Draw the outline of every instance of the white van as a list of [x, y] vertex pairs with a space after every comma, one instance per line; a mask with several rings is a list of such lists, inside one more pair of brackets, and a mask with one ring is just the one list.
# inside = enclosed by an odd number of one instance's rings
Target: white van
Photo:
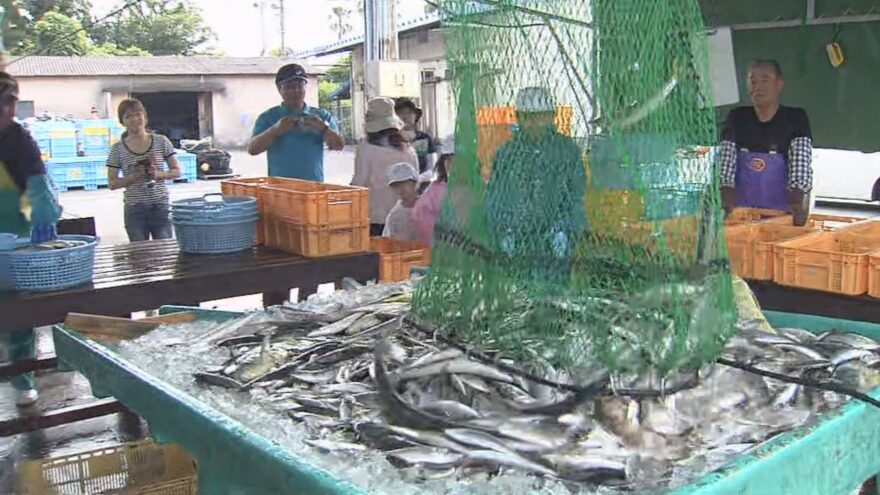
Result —
[[813, 199], [823, 201], [852, 201], [871, 202], [880, 201], [880, 153], [865, 153], [832, 149], [814, 149], [813, 160]]

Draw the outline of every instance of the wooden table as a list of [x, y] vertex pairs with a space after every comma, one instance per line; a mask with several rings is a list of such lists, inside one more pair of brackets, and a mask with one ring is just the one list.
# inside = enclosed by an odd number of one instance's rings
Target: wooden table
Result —
[[[96, 253], [94, 278], [92, 283], [68, 290], [45, 293], [0, 293], [0, 332], [60, 323], [71, 312], [127, 317], [133, 312], [173, 304], [196, 305], [200, 302], [259, 293], [288, 291], [293, 287], [308, 288], [349, 277], [362, 282], [379, 278], [378, 254], [367, 253], [316, 259], [310, 259], [267, 248], [258, 248], [230, 255], [192, 255], [180, 253], [175, 240], [134, 243], [114, 246], [99, 246]], [[0, 422], [0, 437], [125, 411], [117, 401], [102, 400], [96, 402], [23, 418], [17, 418]], [[8, 377], [31, 371], [53, 369], [57, 366], [57, 358], [50, 356], [0, 367], [0, 377]]]
[[282, 291], [297, 287], [313, 287], [323, 283], [337, 282], [344, 277], [365, 281], [378, 278], [378, 255], [369, 253], [323, 258], [306, 258], [267, 248], [258, 248], [230, 255], [193, 255], [180, 253], [175, 240], [134, 243], [114, 246], [99, 246], [96, 253], [94, 283], [68, 290], [45, 293], [0, 293], [0, 332], [53, 324], [63, 321], [68, 312], [75, 312], [113, 316], [127, 316], [134, 312], [172, 304], [195, 305], [199, 302], [273, 291]]
[[793, 313], [816, 315], [841, 319], [880, 323], [880, 300], [866, 296], [848, 296], [826, 292], [788, 287], [768, 282], [748, 281], [750, 287], [755, 294], [762, 309]]

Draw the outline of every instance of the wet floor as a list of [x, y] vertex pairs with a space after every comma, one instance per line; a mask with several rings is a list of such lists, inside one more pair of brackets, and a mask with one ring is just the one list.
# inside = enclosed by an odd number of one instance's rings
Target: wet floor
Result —
[[[129, 415], [115, 414], [109, 416], [82, 421], [70, 424], [7, 437], [0, 437], [0, 493], [14, 493], [16, 464], [30, 460], [54, 458], [112, 446], [142, 438], [146, 435], [145, 426]], [[25, 409], [15, 407], [16, 391], [7, 383], [0, 384], [0, 422], [24, 415], [31, 415], [86, 403], [94, 400], [88, 381], [80, 374], [73, 372], [43, 371], [36, 374], [36, 383], [41, 395], [36, 405]], [[37, 356], [54, 355], [50, 328], [43, 328], [38, 331]]]

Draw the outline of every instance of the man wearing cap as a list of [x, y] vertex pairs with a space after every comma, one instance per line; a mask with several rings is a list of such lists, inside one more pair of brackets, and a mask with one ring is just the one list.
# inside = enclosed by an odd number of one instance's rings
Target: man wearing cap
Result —
[[398, 117], [403, 121], [404, 125], [402, 132], [407, 137], [417, 154], [419, 163], [419, 172], [422, 184], [419, 192], [424, 192], [431, 180], [437, 152], [435, 141], [430, 134], [418, 129], [418, 125], [423, 114], [422, 110], [410, 98], [398, 98], [395, 102], [395, 111]]
[[311, 107], [305, 103], [306, 89], [308, 82], [305, 70], [299, 64], [289, 64], [280, 68], [275, 77], [276, 86], [283, 100], [281, 104], [265, 111], [256, 120], [248, 150], [251, 155], [257, 155], [264, 152], [268, 153], [268, 170], [270, 176], [292, 178], [322, 182], [324, 180], [323, 159], [325, 141], [330, 150], [341, 150], [344, 146], [344, 139], [339, 133], [338, 125], [334, 117], [328, 112], [319, 108]]
[[568, 261], [570, 246], [585, 229], [585, 214], [583, 208], [586, 180], [582, 151], [572, 139], [557, 132], [555, 125], [556, 104], [549, 91], [542, 87], [527, 87], [519, 91], [516, 98], [518, 129], [511, 140], [500, 147], [495, 157], [487, 189], [486, 204], [489, 226], [502, 251], [532, 273], [540, 272], [561, 283], [569, 277]]
[[[49, 179], [37, 145], [27, 131], [14, 120], [18, 98], [18, 83], [12, 76], [0, 71], [0, 232], [16, 234], [21, 238], [31, 237], [33, 241], [40, 242], [30, 233], [31, 225], [55, 227], [60, 217], [61, 213], [57, 192]], [[7, 348], [9, 359], [13, 361], [34, 358], [34, 334], [32, 329], [21, 329], [0, 335]], [[24, 406], [32, 404], [37, 400], [32, 373], [13, 378], [12, 385], [18, 392], [17, 405]], [[0, 289], [5, 285], [4, 274], [0, 273]]]

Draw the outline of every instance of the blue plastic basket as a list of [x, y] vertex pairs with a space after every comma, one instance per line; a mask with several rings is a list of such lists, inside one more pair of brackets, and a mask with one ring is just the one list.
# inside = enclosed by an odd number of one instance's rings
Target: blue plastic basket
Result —
[[[240, 196], [224, 196], [217, 194], [210, 194], [199, 198], [193, 198], [176, 201], [171, 204], [171, 216], [180, 250], [187, 253], [200, 254], [218, 254], [231, 253], [249, 249], [256, 243], [256, 225], [259, 215], [255, 198]], [[219, 197], [220, 201], [210, 201], [209, 197]]]
[[[84, 241], [86, 245], [65, 249], [41, 251], [30, 251], [0, 250], [0, 271], [4, 276], [5, 288], [17, 291], [33, 291], [37, 292], [67, 289], [90, 282], [93, 278], [95, 251], [98, 241], [97, 237], [76, 235], [60, 235], [58, 239]], [[29, 239], [18, 239], [15, 246], [22, 246], [30, 243]]]
[[256, 240], [256, 223], [259, 216], [255, 215], [247, 219], [225, 223], [215, 223], [211, 224], [174, 221], [174, 228], [179, 247], [182, 252], [194, 254], [219, 254], [234, 253], [252, 248]]
[[186, 152], [181, 150], [177, 150], [177, 158], [181, 168], [181, 176], [179, 180], [184, 180], [187, 182], [194, 182], [197, 178], [197, 156], [194, 154]]

